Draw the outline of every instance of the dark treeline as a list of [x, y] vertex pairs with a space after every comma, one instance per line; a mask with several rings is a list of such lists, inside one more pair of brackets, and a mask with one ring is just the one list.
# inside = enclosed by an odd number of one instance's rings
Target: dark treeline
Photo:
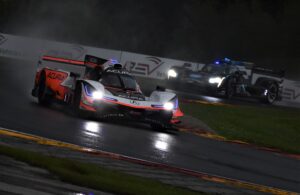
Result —
[[218, 58], [228, 57], [233, 59], [251, 61], [263, 66], [280, 69], [286, 69], [289, 76], [295, 79], [300, 73], [300, 1], [296, 0], [147, 0], [25, 0], [0, 0], [0, 32], [15, 34], [60, 41], [77, 43], [99, 47], [115, 49], [179, 59], [202, 62], [208, 62]]

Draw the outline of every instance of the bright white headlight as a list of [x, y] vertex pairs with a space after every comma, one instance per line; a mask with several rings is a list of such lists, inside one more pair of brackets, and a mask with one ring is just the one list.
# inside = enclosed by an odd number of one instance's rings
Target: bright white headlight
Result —
[[166, 102], [164, 105], [164, 109], [169, 110], [173, 110], [174, 108], [174, 104], [171, 102]]
[[177, 77], [177, 72], [175, 70], [171, 69], [168, 71], [168, 77], [175, 77], [173, 78]]
[[95, 99], [101, 99], [103, 96], [103, 92], [99, 91], [94, 91], [92, 94], [92, 98]]
[[209, 83], [213, 84], [217, 84], [215, 83], [219, 84], [222, 80], [222, 78], [220, 77], [213, 77], [209, 79]]
[[217, 87], [220, 87], [222, 83], [225, 78], [226, 77], [220, 78], [222, 77], [213, 77], [209, 79], [209, 83], [212, 84], [218, 84]]

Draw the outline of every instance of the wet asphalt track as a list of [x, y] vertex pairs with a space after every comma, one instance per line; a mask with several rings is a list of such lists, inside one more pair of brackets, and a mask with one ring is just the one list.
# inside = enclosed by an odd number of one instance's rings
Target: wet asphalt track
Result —
[[100, 122], [75, 118], [63, 106], [55, 106], [50, 109], [39, 106], [34, 99], [30, 98], [30, 92], [33, 82], [35, 71], [35, 64], [9, 60], [1, 58], [0, 63], [0, 127], [9, 128], [23, 132], [93, 148], [143, 159], [167, 164], [189, 169], [260, 184], [296, 192], [300, 192], [300, 161], [287, 158], [271, 153], [233, 144], [216, 141], [199, 137], [189, 134], [181, 132], [156, 132], [151, 130], [147, 125], [131, 123], [104, 122]]

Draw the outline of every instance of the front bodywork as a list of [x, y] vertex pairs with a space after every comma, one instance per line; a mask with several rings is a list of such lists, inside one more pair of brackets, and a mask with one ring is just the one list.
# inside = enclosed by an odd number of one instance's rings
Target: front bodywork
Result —
[[[178, 100], [175, 94], [171, 94], [167, 92], [153, 92], [150, 97], [142, 97], [142, 94], [133, 94], [137, 92], [125, 91], [114, 93], [118, 95], [113, 95], [112, 92], [95, 81], [86, 80], [81, 83], [82, 91], [82, 96], [80, 104], [80, 109], [88, 111], [93, 112], [100, 117], [121, 117], [130, 118], [139, 121], [143, 121], [151, 123], [168, 124], [168, 123], [172, 124], [180, 122], [179, 119], [183, 114], [180, 110], [178, 104]], [[96, 91], [104, 91], [103, 97], [99, 98], [93, 98], [91, 95], [91, 87]], [[174, 108], [170, 109], [166, 109], [163, 105], [167, 102], [173, 102]], [[158, 97], [162, 98], [159, 102], [154, 100]], [[126, 98], [124, 96], [124, 94], [128, 94]]]

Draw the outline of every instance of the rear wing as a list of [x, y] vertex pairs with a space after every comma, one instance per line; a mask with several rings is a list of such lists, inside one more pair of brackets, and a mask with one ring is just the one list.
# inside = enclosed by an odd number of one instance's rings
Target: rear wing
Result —
[[44, 56], [43, 55], [42, 60], [46, 61], [50, 61], [55, 62], [67, 64], [81, 66], [85, 66], [90, 68], [94, 68], [98, 66], [102, 66], [102, 65], [109, 60], [105, 59], [89, 55], [86, 55], [84, 61], [70, 59], [57, 57], [49, 56]]
[[67, 64], [80, 66], [84, 66], [84, 61], [75, 60], [63, 58], [56, 57], [50, 56], [44, 56], [43, 55], [42, 60], [46, 61], [50, 61], [55, 62]]
[[85, 66], [91, 68], [96, 68], [94, 67], [101, 66], [99, 67], [104, 66], [102, 65], [108, 61], [109, 60], [101, 58], [89, 55], [86, 55], [84, 61]]
[[[83, 73], [83, 77], [84, 76], [91, 72], [96, 71], [96, 72], [103, 71], [105, 67], [104, 66], [105, 63], [109, 60], [93, 56], [89, 55], [85, 55], [84, 61], [78, 60], [69, 59], [65, 58], [49, 56], [44, 56], [41, 58], [43, 61], [47, 61], [56, 63], [60, 63], [55, 65], [56, 66], [54, 67], [59, 69], [62, 68], [58, 65], [60, 64], [65, 65], [72, 65], [72, 66], [65, 66], [66, 69], [70, 69], [68, 67], [71, 69], [72, 69], [76, 68], [74, 66], [84, 68], [84, 72], [80, 71], [81, 72]], [[41, 59], [38, 63], [38, 67], [39, 66], [42, 64]], [[78, 70], [74, 72], [78, 72]], [[72, 68], [70, 67], [74, 67], [75, 68]]]
[[103, 71], [105, 67], [104, 68], [104, 63], [105, 63], [109, 60], [101, 58], [89, 55], [86, 55], [84, 61], [84, 65], [86, 66], [84, 75], [86, 75], [91, 72], [93, 71], [100, 72], [98, 71]]
[[265, 75], [271, 76], [275, 77], [282, 78], [285, 76], [285, 71], [283, 70], [278, 71], [264, 68], [256, 66], [252, 68], [253, 73], [255, 73]]

